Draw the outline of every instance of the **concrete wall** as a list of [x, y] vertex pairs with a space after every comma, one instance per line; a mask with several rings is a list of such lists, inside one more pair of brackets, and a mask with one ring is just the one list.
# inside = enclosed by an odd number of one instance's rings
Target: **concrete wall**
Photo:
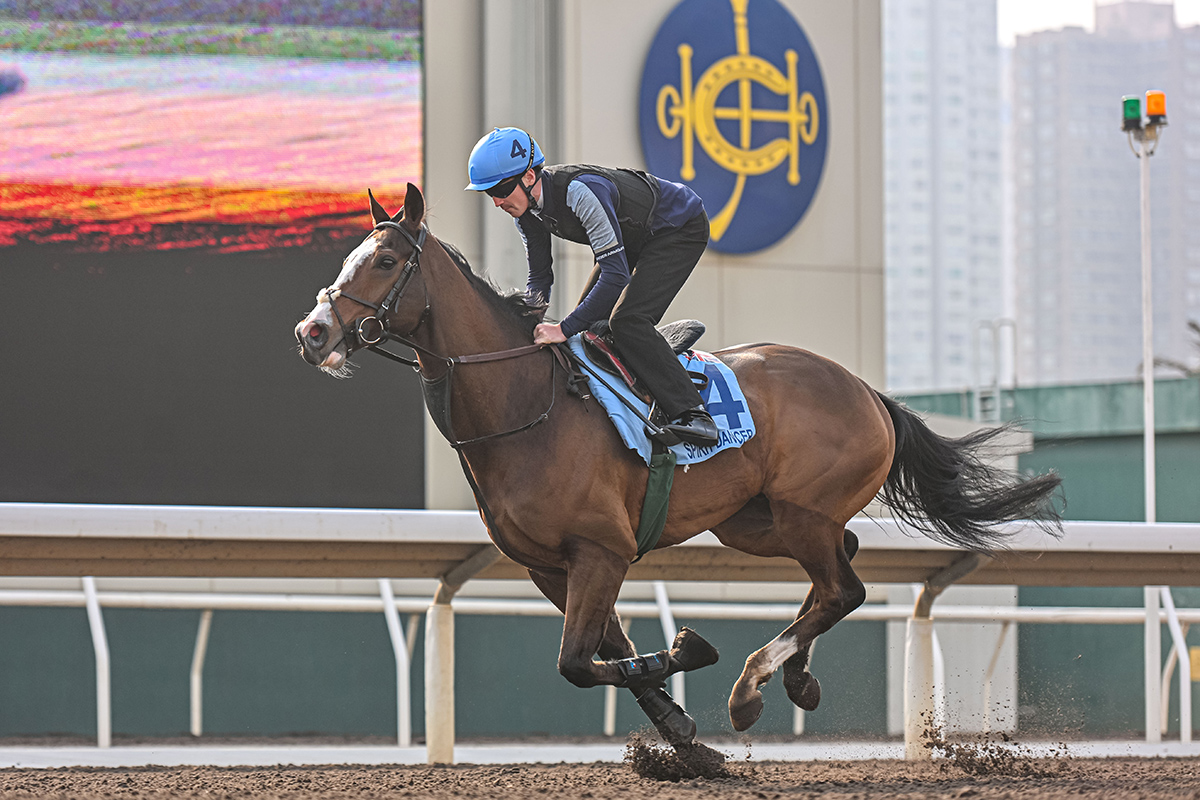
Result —
[[[504, 288], [525, 286], [524, 249], [508, 216], [492, 208], [488, 197], [464, 191], [467, 157], [475, 141], [492, 126], [526, 126], [545, 149], [549, 163], [584, 162], [644, 168], [636, 116], [642, 67], [653, 37], [676, 0], [618, 0], [601, 4], [572, 0], [440, 0], [425, 5], [425, 191], [435, 234], [458, 245], [475, 266]], [[710, 328], [700, 346], [711, 350], [737, 343], [768, 340], [801, 346], [835, 359], [877, 387], [884, 383], [881, 16], [879, 0], [784, 0], [812, 43], [826, 82], [831, 139], [821, 184], [805, 217], [773, 247], [739, 257], [709, 251], [666, 316], [702, 318]], [[434, 429], [427, 425], [426, 504], [429, 509], [474, 507], [456, 458]], [[557, 249], [554, 316], [565, 316], [592, 266], [588, 249], [568, 244]]]

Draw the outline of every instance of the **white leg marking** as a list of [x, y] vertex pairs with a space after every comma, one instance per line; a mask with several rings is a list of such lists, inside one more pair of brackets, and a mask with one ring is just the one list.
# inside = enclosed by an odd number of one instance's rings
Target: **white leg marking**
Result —
[[772, 675], [788, 659], [798, 651], [796, 637], [782, 634], [759, 651], [758, 667], [763, 670], [762, 675]]

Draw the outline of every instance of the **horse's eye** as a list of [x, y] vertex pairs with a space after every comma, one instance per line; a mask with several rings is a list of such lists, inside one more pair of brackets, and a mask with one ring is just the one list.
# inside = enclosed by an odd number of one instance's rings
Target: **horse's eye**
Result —
[[391, 270], [396, 264], [396, 260], [390, 257], [385, 257], [380, 261], [379, 266], [382, 269], [387, 270]]

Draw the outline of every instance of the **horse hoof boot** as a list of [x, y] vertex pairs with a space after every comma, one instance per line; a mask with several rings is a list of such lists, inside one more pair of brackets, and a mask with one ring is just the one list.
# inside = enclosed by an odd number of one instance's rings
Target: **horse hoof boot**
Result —
[[719, 656], [717, 649], [705, 640], [695, 631], [684, 626], [674, 639], [670, 651], [670, 659], [677, 664], [681, 671], [691, 671], [717, 663]]
[[762, 694], [756, 687], [750, 687], [748, 683], [739, 680], [735, 686], [729, 700], [729, 713], [731, 724], [736, 731], [741, 732], [750, 728], [760, 718], [764, 705]]
[[666, 742], [677, 749], [689, 746], [694, 742], [697, 729], [694, 720], [670, 696], [663, 688], [650, 688], [636, 698], [639, 705]]
[[819, 682], [815, 676], [805, 670], [795, 677], [785, 670], [783, 683], [789, 699], [797, 706], [806, 711], [813, 711], [819, 706], [821, 692]]

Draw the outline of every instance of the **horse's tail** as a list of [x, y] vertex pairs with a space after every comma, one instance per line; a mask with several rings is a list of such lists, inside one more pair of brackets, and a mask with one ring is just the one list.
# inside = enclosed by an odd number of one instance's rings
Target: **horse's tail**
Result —
[[1061, 536], [1061, 512], [1055, 496], [1062, 479], [1054, 473], [1022, 478], [984, 463], [979, 451], [1013, 425], [978, 431], [956, 440], [935, 434], [914, 412], [887, 396], [880, 394], [894, 425], [896, 441], [892, 466], [882, 490], [882, 500], [903, 522], [940, 542], [981, 552], [1003, 545], [1008, 533], [993, 526], [999, 523], [1024, 519], [1033, 520], [1052, 535]]

